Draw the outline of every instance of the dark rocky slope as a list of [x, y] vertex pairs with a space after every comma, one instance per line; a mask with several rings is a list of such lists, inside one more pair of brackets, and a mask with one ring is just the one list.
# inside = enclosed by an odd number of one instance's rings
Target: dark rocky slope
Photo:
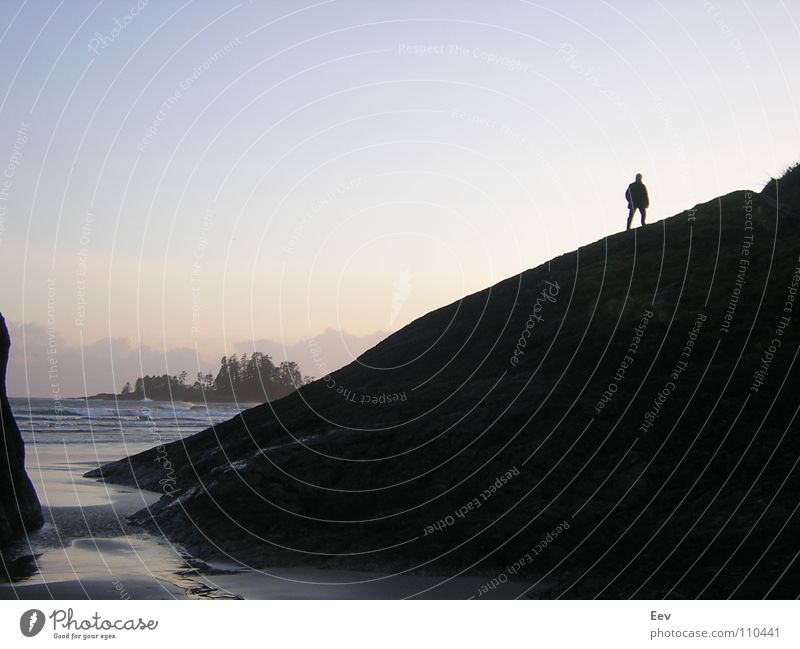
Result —
[[11, 342], [5, 320], [0, 313], [0, 424], [2, 428], [2, 443], [0, 447], [0, 546], [27, 531], [38, 529], [44, 523], [39, 501], [25, 469], [25, 457], [24, 444], [6, 393], [6, 370], [8, 365]]
[[[648, 227], [608, 237], [423, 316], [362, 355], [358, 361], [276, 402], [260, 406], [185, 440], [106, 465], [88, 475], [163, 491], [168, 495], [134, 519], [207, 557], [229, 557], [256, 565], [298, 564], [426, 571], [446, 575], [468, 572], [552, 584], [548, 597], [796, 597], [798, 593], [798, 492], [797, 363], [800, 305], [791, 301], [800, 278], [800, 223], [772, 186], [768, 193], [737, 191]], [[795, 174], [782, 180], [788, 194], [800, 187]]]

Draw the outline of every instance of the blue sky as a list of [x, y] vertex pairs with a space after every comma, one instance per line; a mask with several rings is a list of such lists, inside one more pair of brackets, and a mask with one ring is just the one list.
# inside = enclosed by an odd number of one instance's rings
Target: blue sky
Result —
[[0, 251], [9, 280], [0, 287], [0, 307], [10, 321], [55, 329], [61, 346], [89, 345], [110, 337], [164, 352], [181, 347], [212, 359], [249, 340], [299, 341], [330, 328], [360, 335], [393, 330], [434, 308], [625, 227], [624, 187], [641, 171], [653, 197], [650, 220], [658, 220], [732, 189], [760, 186], [798, 158], [798, 76], [789, 68], [800, 53], [800, 8], [788, 2], [576, 2], [474, 1], [184, 2], [37, 2], [3, 4], [0, 124], [0, 166], [11, 175], [1, 207]]

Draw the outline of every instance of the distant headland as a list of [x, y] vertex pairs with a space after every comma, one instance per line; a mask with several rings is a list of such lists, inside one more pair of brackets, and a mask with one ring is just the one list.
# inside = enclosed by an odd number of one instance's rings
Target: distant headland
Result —
[[146, 375], [136, 379], [134, 383], [127, 382], [120, 393], [100, 393], [85, 397], [86, 400], [132, 401], [136, 400], [205, 402], [266, 402], [281, 398], [314, 379], [303, 375], [295, 361], [284, 361], [276, 366], [269, 355], [259, 352], [254, 352], [249, 356], [245, 353], [238, 358], [236, 354], [222, 357], [217, 374], [197, 372], [194, 382], [188, 383], [188, 372], [184, 370], [176, 375]]

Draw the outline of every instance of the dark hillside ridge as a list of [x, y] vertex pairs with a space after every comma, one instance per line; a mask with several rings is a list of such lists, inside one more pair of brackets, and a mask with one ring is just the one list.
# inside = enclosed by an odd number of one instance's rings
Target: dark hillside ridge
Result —
[[[655, 224], [608, 237], [423, 316], [363, 354], [358, 361], [276, 402], [259, 406], [192, 437], [105, 466], [87, 475], [166, 492], [166, 496], [134, 519], [207, 558], [227, 558], [258, 566], [307, 564], [377, 570], [422, 571], [445, 575], [467, 572], [538, 582], [537, 597], [797, 597], [798, 506], [797, 356], [800, 307], [792, 301], [800, 279], [798, 218], [786, 216], [772, 195], [739, 190]], [[787, 176], [780, 188], [797, 195], [796, 178]]]

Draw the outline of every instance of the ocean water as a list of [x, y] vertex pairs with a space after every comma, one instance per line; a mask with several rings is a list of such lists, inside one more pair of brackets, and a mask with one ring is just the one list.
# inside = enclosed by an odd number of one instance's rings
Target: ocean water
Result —
[[126, 454], [126, 449], [132, 447], [139, 449], [173, 441], [196, 433], [212, 425], [229, 419], [254, 404], [220, 403], [199, 404], [183, 402], [159, 402], [146, 400], [120, 401], [69, 399], [58, 401], [46, 398], [11, 398], [10, 402], [26, 446], [77, 444], [98, 446], [109, 452], [114, 445], [120, 457]]

